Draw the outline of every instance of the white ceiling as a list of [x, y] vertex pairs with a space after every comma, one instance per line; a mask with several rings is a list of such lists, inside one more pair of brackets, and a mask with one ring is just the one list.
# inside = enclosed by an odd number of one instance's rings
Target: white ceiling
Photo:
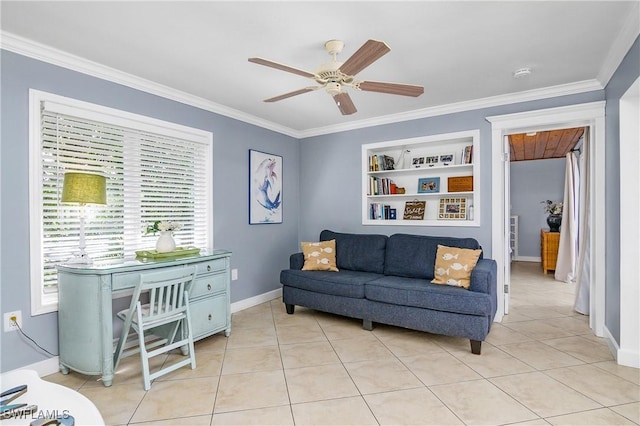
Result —
[[[522, 100], [603, 88], [639, 32], [638, 1], [547, 1], [486, 2], [482, 1], [298, 2], [183, 2], [1, 1], [2, 47], [163, 95], [299, 137], [372, 124], [426, 116], [433, 113], [500, 102]], [[343, 117], [330, 96], [321, 89], [274, 103], [263, 103], [265, 99], [314, 84], [304, 77], [247, 62], [248, 57], [258, 56], [313, 72], [322, 63], [331, 59], [322, 46], [329, 39], [342, 39], [346, 46], [338, 59], [344, 61], [368, 39], [384, 40], [392, 51], [358, 74], [359, 79], [424, 85], [425, 93], [417, 98], [366, 92], [349, 91], [359, 112]], [[513, 79], [514, 70], [529, 66], [533, 73], [527, 78]]]

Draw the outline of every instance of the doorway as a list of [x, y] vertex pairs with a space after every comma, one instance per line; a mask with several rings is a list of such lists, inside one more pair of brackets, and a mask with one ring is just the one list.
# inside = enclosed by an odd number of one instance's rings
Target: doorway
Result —
[[592, 261], [589, 266], [590, 270], [590, 290], [591, 298], [589, 310], [590, 327], [597, 336], [604, 336], [604, 284], [605, 280], [604, 249], [605, 244], [604, 199], [605, 168], [604, 163], [605, 149], [604, 142], [605, 102], [589, 103], [499, 116], [487, 117], [492, 126], [492, 254], [497, 263], [498, 307], [495, 320], [499, 322], [508, 310], [510, 283], [510, 251], [509, 247], [510, 229], [508, 204], [509, 192], [509, 173], [505, 170], [509, 160], [509, 153], [505, 139], [507, 134], [532, 132], [544, 129], [558, 129], [568, 127], [588, 127], [591, 135], [591, 153], [588, 166], [591, 177], [589, 191], [592, 196], [590, 200], [590, 252]]

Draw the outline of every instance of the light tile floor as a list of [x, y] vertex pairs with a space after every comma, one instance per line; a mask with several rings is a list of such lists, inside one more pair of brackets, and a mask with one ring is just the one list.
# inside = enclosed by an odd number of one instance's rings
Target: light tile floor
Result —
[[513, 266], [511, 312], [501, 323], [494, 323], [480, 356], [471, 354], [468, 340], [379, 325], [371, 332], [363, 330], [359, 321], [297, 307], [294, 315], [288, 315], [279, 299], [233, 314], [231, 336], [216, 335], [196, 343], [197, 369], [183, 368], [156, 380], [148, 392], [143, 390], [138, 357], [123, 360], [112, 386], [106, 389], [96, 378], [73, 373], [66, 376], [54, 374], [45, 379], [76, 389], [95, 403], [108, 424], [221, 425], [225, 424], [346, 425], [461, 425], [516, 424], [539, 425], [615, 425], [640, 424], [640, 370], [617, 366], [603, 340], [591, 335], [587, 318], [572, 311], [574, 287], [543, 275], [539, 263], [515, 262]]

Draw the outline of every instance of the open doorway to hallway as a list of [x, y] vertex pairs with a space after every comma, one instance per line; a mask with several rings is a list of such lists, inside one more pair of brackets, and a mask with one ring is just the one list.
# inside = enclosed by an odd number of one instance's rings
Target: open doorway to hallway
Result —
[[[558, 229], [551, 229], [547, 219], [550, 213], [561, 214], [564, 206], [568, 217], [567, 222], [571, 222], [571, 216], [579, 217], [580, 209], [578, 183], [580, 179], [579, 167], [574, 173], [567, 175], [567, 155], [574, 156], [575, 165], [580, 165], [579, 156], [584, 143], [584, 137], [589, 128], [574, 127], [506, 135], [510, 149], [509, 173], [504, 177], [510, 179], [510, 204], [511, 238], [511, 261], [536, 262], [538, 275], [557, 279], [561, 281], [576, 281], [578, 257], [578, 237], [579, 223], [576, 228], [576, 221]], [[561, 234], [564, 239], [563, 252], [558, 262]], [[577, 183], [567, 187], [566, 182], [575, 179]], [[572, 250], [568, 249], [568, 243], [572, 243]], [[571, 200], [567, 197], [571, 191]], [[555, 267], [559, 261], [560, 267]], [[565, 205], [569, 200], [569, 206]]]

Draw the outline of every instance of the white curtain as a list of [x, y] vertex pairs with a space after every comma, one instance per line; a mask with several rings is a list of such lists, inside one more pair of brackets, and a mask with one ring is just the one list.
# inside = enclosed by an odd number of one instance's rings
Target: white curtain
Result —
[[569, 152], [566, 156], [565, 184], [563, 204], [562, 222], [557, 261], [555, 271], [555, 279], [569, 283], [575, 282], [577, 273], [579, 238], [580, 179], [580, 171], [578, 162], [578, 158], [575, 152]]
[[590, 224], [590, 195], [588, 189], [591, 177], [589, 171], [590, 143], [589, 128], [586, 127], [580, 159], [580, 169], [582, 172], [582, 184], [580, 188], [579, 221], [579, 236], [578, 243], [579, 245], [576, 284], [576, 293], [575, 297], [574, 310], [585, 315], [589, 315], [590, 299], [589, 293], [590, 289], [590, 237], [591, 233]]

